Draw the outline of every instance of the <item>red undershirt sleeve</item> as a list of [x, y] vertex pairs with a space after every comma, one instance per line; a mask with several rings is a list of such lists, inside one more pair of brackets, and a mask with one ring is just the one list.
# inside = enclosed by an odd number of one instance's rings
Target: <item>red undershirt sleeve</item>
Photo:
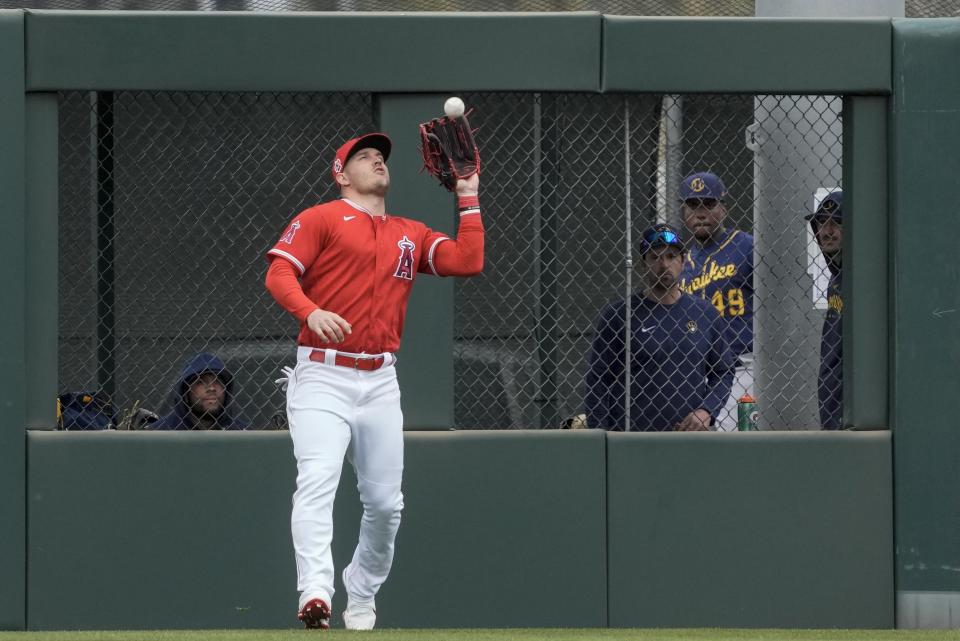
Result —
[[277, 302], [300, 321], [305, 322], [307, 316], [319, 307], [304, 294], [295, 266], [286, 259], [274, 257], [271, 262], [267, 272], [265, 283], [267, 289]]
[[457, 238], [442, 242], [437, 247], [434, 258], [434, 263], [437, 273], [442, 276], [472, 276], [482, 272], [484, 261], [484, 245], [485, 235], [477, 196], [462, 196], [457, 199], [460, 216], [460, 223]]

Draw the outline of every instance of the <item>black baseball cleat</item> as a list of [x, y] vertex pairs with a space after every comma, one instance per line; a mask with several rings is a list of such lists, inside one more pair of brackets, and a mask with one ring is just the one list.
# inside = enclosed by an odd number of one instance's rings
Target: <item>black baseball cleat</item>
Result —
[[306, 603], [300, 611], [297, 618], [304, 623], [305, 628], [310, 629], [329, 629], [330, 625], [331, 610], [329, 606], [323, 599], [315, 598]]

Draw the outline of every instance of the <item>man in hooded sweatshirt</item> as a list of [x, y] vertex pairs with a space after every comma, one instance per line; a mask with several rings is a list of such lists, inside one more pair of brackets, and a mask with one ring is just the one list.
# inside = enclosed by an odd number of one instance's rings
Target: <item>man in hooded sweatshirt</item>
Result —
[[219, 358], [210, 353], [200, 353], [186, 362], [171, 392], [170, 397], [171, 411], [149, 427], [155, 430], [247, 430], [248, 424], [236, 416], [233, 410], [234, 388], [233, 376]]

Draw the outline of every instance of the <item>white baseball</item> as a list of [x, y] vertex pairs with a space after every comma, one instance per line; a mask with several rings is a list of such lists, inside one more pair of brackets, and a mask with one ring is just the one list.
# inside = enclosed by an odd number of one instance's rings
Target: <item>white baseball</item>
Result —
[[462, 99], [458, 97], [449, 97], [444, 104], [444, 111], [447, 116], [451, 118], [456, 118], [464, 115], [465, 109], [465, 105]]

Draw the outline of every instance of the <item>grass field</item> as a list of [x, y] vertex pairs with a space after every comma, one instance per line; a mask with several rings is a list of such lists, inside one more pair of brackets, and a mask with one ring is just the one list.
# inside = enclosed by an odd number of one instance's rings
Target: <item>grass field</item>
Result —
[[593, 640], [630, 641], [933, 641], [960, 640], [960, 630], [790, 630], [768, 629], [609, 629], [538, 628], [534, 629], [467, 629], [393, 630], [387, 629], [364, 632], [340, 630], [325, 631], [289, 630], [184, 630], [126, 631], [0, 632], [0, 641], [301, 641], [308, 638], [365, 641], [589, 641]]

